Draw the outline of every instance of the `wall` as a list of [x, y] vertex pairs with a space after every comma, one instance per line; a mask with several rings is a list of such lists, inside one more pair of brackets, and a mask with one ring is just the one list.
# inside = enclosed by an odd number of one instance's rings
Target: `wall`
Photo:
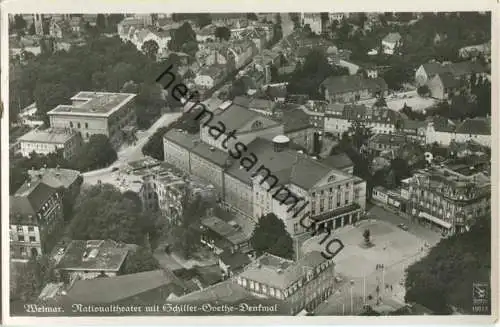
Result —
[[224, 174], [224, 188], [225, 192], [224, 197], [224, 201], [228, 204], [236, 208], [241, 211], [248, 216], [251, 217], [253, 216], [253, 193], [252, 186], [248, 185], [233, 177], [227, 174]]
[[190, 162], [190, 157], [189, 150], [184, 148], [183, 147], [172, 142], [165, 138], [163, 139], [164, 145], [164, 161], [169, 163], [182, 170], [186, 172], [190, 172], [191, 167]]
[[192, 152], [191, 152], [190, 156], [191, 160], [191, 173], [206, 180], [211, 183], [216, 187], [220, 194], [223, 194], [224, 181], [223, 180], [223, 172], [222, 168], [211, 162]]
[[77, 131], [80, 132], [84, 141], [88, 141], [91, 135], [100, 134], [105, 135], [109, 137], [108, 122], [106, 117], [74, 116], [76, 115], [64, 115], [58, 114], [56, 115], [50, 115], [50, 123], [51, 127], [58, 128], [72, 128]]

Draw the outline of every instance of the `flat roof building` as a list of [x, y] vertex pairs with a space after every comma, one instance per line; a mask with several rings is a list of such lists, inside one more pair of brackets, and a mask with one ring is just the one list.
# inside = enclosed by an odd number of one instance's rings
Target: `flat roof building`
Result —
[[123, 141], [123, 130], [127, 127], [134, 126], [135, 122], [134, 99], [137, 94], [127, 93], [93, 92], [80, 92], [72, 97], [72, 105], [59, 105], [48, 113], [50, 120], [50, 126], [58, 128], [70, 128], [80, 132], [84, 140], [88, 141], [91, 136], [97, 134], [102, 134], [107, 136], [113, 145], [117, 146]]

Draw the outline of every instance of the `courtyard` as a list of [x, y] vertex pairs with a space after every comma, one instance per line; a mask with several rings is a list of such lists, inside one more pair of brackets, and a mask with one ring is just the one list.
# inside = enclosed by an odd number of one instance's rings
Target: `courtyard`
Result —
[[[385, 304], [396, 309], [404, 304], [404, 280], [406, 267], [426, 255], [429, 245], [425, 240], [386, 221], [370, 219], [361, 221], [355, 226], [350, 225], [334, 231], [329, 239], [337, 238], [341, 240], [345, 247], [334, 259], [336, 266], [336, 273], [341, 279], [338, 290], [324, 303], [317, 308], [316, 314], [325, 315], [359, 314], [363, 309], [365, 303], [373, 306]], [[304, 242], [301, 248], [303, 254], [313, 250], [324, 251], [324, 247], [328, 242], [319, 243], [325, 238], [325, 234], [310, 239]], [[372, 247], [364, 247], [363, 232], [368, 229], [370, 231]]]

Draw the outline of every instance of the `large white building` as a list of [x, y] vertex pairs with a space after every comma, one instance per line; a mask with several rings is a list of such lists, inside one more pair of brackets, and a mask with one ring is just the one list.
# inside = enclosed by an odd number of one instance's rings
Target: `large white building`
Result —
[[47, 113], [50, 119], [50, 125], [55, 128], [70, 129], [80, 132], [84, 140], [87, 142], [92, 135], [101, 134], [105, 135], [109, 138], [111, 143], [117, 146], [121, 143], [124, 135], [124, 130], [135, 125], [136, 121], [134, 102], [136, 94], [126, 93], [92, 92], [80, 92], [72, 97], [72, 105], [59, 105], [55, 108]]
[[73, 129], [67, 128], [48, 128], [50, 129], [43, 130], [35, 129], [27, 133], [19, 138], [20, 147], [20, 151], [23, 156], [29, 157], [32, 152], [39, 154], [46, 155], [50, 153], [54, 153], [61, 150], [64, 158], [69, 159], [73, 157], [78, 151], [82, 143], [81, 135]]
[[427, 144], [437, 143], [444, 146], [449, 146], [452, 141], [463, 143], [472, 140], [484, 146], [491, 147], [491, 118], [479, 118], [467, 119], [462, 122], [457, 124], [444, 118], [438, 117], [429, 122], [425, 131], [425, 140]]
[[344, 132], [347, 132], [353, 121], [361, 121], [366, 127], [371, 128], [372, 133], [377, 134], [393, 134], [403, 127], [404, 117], [396, 111], [385, 108], [370, 108], [363, 105], [352, 105], [332, 104], [334, 105], [329, 105], [325, 113], [324, 124], [324, 131], [332, 134], [337, 137], [341, 138]]
[[[201, 126], [200, 136], [190, 134], [181, 130], [169, 130], [164, 137], [164, 146], [165, 160], [184, 171], [200, 177], [210, 182], [217, 188], [223, 205], [232, 212], [257, 222], [262, 215], [272, 212], [285, 222], [291, 235], [299, 235], [307, 230], [303, 227], [299, 227], [299, 219], [310, 210], [311, 219], [305, 218], [305, 226], [318, 229], [337, 228], [356, 221], [365, 208], [366, 182], [346, 172], [345, 162], [340, 163], [320, 162], [304, 154], [304, 147], [291, 142], [288, 136], [283, 135], [284, 129], [283, 124], [238, 105], [234, 104], [219, 111], [208, 121], [211, 116], [207, 114], [199, 121], [208, 123], [206, 127]], [[280, 185], [288, 187], [291, 193], [285, 204], [281, 205], [282, 198], [272, 196], [272, 192], [267, 192], [264, 183], [272, 183], [277, 178]], [[297, 206], [309, 201], [298, 218], [291, 218], [286, 207], [294, 197], [301, 201]], [[220, 126], [225, 125], [225, 135], [218, 135], [209, 126]], [[251, 167], [244, 163], [243, 157], [257, 158], [257, 162]], [[240, 142], [239, 150], [245, 149], [237, 159], [235, 142]], [[228, 143], [224, 141], [232, 130], [236, 131]], [[269, 178], [261, 184], [259, 178], [265, 178], [262, 173], [269, 174]]]

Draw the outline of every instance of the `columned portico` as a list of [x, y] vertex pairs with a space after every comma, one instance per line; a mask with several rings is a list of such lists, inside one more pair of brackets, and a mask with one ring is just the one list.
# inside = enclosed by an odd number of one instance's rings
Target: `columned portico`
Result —
[[319, 232], [323, 232], [329, 230], [334, 230], [354, 223], [359, 220], [361, 210], [358, 204], [352, 204], [351, 205], [337, 209], [327, 213], [313, 217], [312, 216], [312, 220], [315, 221], [315, 230]]

